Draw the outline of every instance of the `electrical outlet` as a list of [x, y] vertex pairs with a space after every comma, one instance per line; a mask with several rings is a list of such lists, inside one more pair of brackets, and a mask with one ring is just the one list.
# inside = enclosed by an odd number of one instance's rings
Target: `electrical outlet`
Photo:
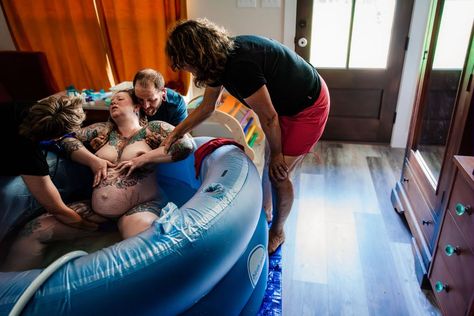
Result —
[[281, 6], [281, 0], [262, 0], [262, 4], [261, 4], [263, 8], [280, 8]]
[[256, 8], [256, 0], [237, 0], [237, 7], [240, 8]]

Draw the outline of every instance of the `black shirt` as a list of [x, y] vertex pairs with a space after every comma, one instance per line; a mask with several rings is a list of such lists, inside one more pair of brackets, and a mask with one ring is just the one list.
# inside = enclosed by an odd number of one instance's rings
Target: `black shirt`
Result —
[[236, 48], [227, 61], [224, 73], [215, 85], [223, 85], [229, 93], [248, 106], [244, 100], [266, 84], [276, 113], [283, 116], [293, 116], [314, 103], [318, 97], [321, 89], [319, 76], [315, 68], [290, 49], [276, 41], [259, 36], [246, 35], [234, 37]]
[[3, 139], [2, 143], [3, 161], [0, 165], [0, 176], [34, 175], [43, 176], [49, 174], [49, 169], [44, 154], [37, 144], [26, 138], [18, 134], [19, 126], [31, 107], [35, 103], [29, 102], [13, 102], [0, 104], [0, 134]]

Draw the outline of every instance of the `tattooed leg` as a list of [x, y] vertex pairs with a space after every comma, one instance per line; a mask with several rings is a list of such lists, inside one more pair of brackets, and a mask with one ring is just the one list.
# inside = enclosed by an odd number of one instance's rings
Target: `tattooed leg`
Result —
[[144, 231], [150, 227], [154, 220], [158, 219], [161, 210], [163, 206], [163, 203], [156, 201], [149, 201], [141, 204], [131, 209], [121, 216], [118, 222], [118, 227], [123, 238], [125, 239], [136, 235]]
[[[71, 227], [60, 222], [52, 214], [44, 214], [27, 223], [14, 240], [11, 246], [8, 254], [0, 268], [1, 271], [21, 271], [40, 267], [44, 257], [48, 244], [55, 241], [70, 240], [81, 237], [96, 236], [100, 234], [99, 232], [91, 232]], [[80, 215], [97, 223], [105, 222], [107, 220], [92, 212], [88, 203], [82, 202], [78, 202], [68, 205]]]

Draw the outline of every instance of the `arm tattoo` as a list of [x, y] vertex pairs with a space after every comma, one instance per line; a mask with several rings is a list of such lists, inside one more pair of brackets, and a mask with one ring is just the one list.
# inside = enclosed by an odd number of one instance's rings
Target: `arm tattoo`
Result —
[[68, 156], [70, 157], [74, 151], [78, 150], [84, 146], [82, 143], [82, 142], [75, 138], [67, 138], [62, 141], [63, 148], [64, 148]]
[[96, 123], [89, 126], [83, 128], [78, 132], [76, 134], [76, 138], [82, 142], [86, 144], [94, 151], [96, 151], [102, 147], [106, 143], [113, 128], [112, 123], [108, 122], [104, 122], [100, 123]]
[[[159, 147], [162, 142], [172, 131], [174, 127], [168, 123], [161, 121], [150, 121], [148, 128], [151, 133], [147, 139], [148, 144], [153, 148]], [[181, 160], [185, 158], [193, 151], [194, 147], [194, 143], [191, 137], [187, 134], [175, 142], [170, 148], [170, 152], [173, 161], [177, 161]]]
[[168, 126], [164, 126], [169, 128], [171, 125], [164, 123], [166, 122], [158, 121], [151, 121], [148, 126], [149, 130], [154, 133], [160, 134], [164, 134], [168, 135], [171, 131], [172, 129], [168, 131], [163, 131], [163, 125], [167, 124], [166, 125]]
[[173, 144], [170, 148], [170, 152], [172, 156], [172, 160], [174, 161], [178, 161], [184, 159], [190, 154], [191, 154], [194, 148], [194, 145], [192, 140], [190, 136], [186, 135], [184, 135], [184, 136]]
[[99, 130], [101, 130], [105, 124], [106, 123], [97, 123], [82, 128], [76, 133], [76, 137], [81, 141], [84, 142], [88, 142], [92, 139], [98, 136], [99, 132]]

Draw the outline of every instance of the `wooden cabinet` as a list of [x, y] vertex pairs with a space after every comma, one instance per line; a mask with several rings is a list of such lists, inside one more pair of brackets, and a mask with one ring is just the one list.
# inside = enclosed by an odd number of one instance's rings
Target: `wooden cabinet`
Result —
[[[456, 20], [453, 16], [453, 0], [433, 0], [432, 2], [414, 107], [401, 177], [392, 191], [392, 202], [396, 210], [405, 217], [412, 236], [412, 247], [415, 258], [415, 269], [420, 285], [427, 288], [437, 284], [434, 279], [438, 278], [451, 285], [453, 290], [436, 295], [441, 306], [461, 306], [472, 304], [472, 290], [463, 279], [469, 278], [473, 280], [474, 275], [467, 270], [466, 264], [470, 264], [470, 269], [474, 272], [474, 262], [470, 262], [472, 255], [449, 257], [443, 256], [445, 244], [466, 242], [461, 247], [472, 246], [474, 230], [472, 226], [473, 215], [461, 222], [455, 211], [457, 201], [474, 197], [464, 177], [460, 177], [461, 169], [455, 165], [454, 155], [474, 156], [474, 101], [473, 97], [474, 47], [472, 19], [474, 15], [474, 10], [470, 10], [469, 22], [461, 28], [455, 41], [446, 42], [446, 28], [453, 32], [448, 23]], [[439, 59], [437, 55], [454, 49], [451, 45], [457, 45], [459, 41], [464, 41], [465, 52], [458, 67], [439, 67]], [[454, 236], [456, 242], [445, 239], [450, 236]], [[452, 311], [451, 307], [442, 307], [443, 311]], [[462, 30], [467, 35], [463, 38], [460, 34]], [[458, 21], [462, 14], [457, 12]]]
[[445, 315], [465, 315], [469, 308], [469, 302], [474, 293], [474, 216], [473, 212], [474, 202], [474, 157], [455, 156], [456, 169], [447, 209], [443, 214], [443, 220], [441, 224], [429, 276], [429, 280], [441, 309]]

